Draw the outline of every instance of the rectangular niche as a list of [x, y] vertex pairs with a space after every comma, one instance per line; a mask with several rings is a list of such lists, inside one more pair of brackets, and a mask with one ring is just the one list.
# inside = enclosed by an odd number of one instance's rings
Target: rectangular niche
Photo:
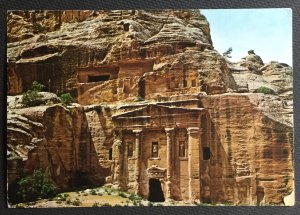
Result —
[[128, 156], [129, 158], [133, 157], [133, 143], [132, 142], [128, 142]]
[[152, 142], [152, 154], [151, 152], [152, 158], [157, 158], [158, 156], [158, 142]]
[[101, 75], [97, 76], [88, 76], [88, 83], [92, 82], [107, 81], [111, 78], [110, 77], [109, 75]]

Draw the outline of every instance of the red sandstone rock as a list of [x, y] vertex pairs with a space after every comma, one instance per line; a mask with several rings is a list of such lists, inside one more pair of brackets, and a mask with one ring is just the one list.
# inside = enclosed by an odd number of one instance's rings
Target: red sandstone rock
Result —
[[78, 106], [67, 109], [58, 105], [46, 106], [18, 109], [13, 109], [8, 111], [7, 130], [7, 145], [9, 153], [8, 158], [8, 178], [9, 184], [25, 174], [31, 173], [36, 169], [40, 168], [46, 171], [52, 181], [60, 188], [66, 188], [76, 184], [76, 177], [80, 174], [95, 183], [100, 183], [99, 178], [101, 171], [98, 164], [98, 160], [94, 146], [90, 136], [88, 124], [82, 108]]
[[[67, 109], [58, 105], [36, 107], [23, 109], [18, 103], [20, 96], [8, 98], [8, 181], [10, 185], [21, 173], [28, 173], [39, 167], [46, 169], [53, 181], [60, 187], [69, 187], [71, 181], [76, 179], [76, 171], [84, 172], [94, 184], [108, 182], [115, 187], [135, 193], [147, 198], [156, 184], [162, 191], [160, 198], [211, 203], [225, 203], [258, 205], [273, 204], [285, 204], [284, 199], [293, 198], [294, 184], [293, 162], [292, 97], [291, 67], [277, 63], [264, 64], [252, 52], [244, 61], [232, 64], [213, 49], [208, 22], [197, 10], [133, 11], [64, 11], [10, 12], [8, 16], [8, 95], [20, 94], [30, 88], [32, 81], [38, 81], [47, 86], [48, 91], [58, 93], [69, 91], [75, 96], [79, 105]], [[267, 95], [253, 92], [262, 85], [272, 88], [276, 95]]]

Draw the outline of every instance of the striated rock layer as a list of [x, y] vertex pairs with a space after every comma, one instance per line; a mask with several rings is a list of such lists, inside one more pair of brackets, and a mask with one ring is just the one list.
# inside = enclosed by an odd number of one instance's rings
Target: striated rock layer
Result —
[[[79, 104], [64, 108], [59, 105], [48, 105], [47, 100], [59, 101], [53, 94], [39, 93], [44, 96], [40, 107], [24, 108], [20, 103], [21, 95], [8, 97], [8, 182], [11, 187], [18, 176], [38, 168], [45, 169], [57, 186], [67, 188], [79, 182], [88, 183], [81, 178], [83, 174], [91, 184], [105, 184], [143, 196], [152, 201], [164, 201], [175, 200], [258, 205], [280, 204], [289, 206], [294, 194], [293, 149], [292, 68], [285, 64], [275, 62], [265, 63], [252, 49], [242, 61], [235, 63], [230, 62], [213, 49], [208, 22], [198, 10], [158, 10], [154, 11], [131, 10], [127, 11], [20, 11], [8, 13], [8, 43], [7, 47], [8, 75], [8, 95], [17, 95], [29, 89], [33, 81], [41, 82], [47, 87], [47, 91], [54, 93], [70, 92]], [[257, 93], [261, 86], [270, 88], [271, 94]]]
[[90, 135], [88, 123], [82, 107], [78, 106], [67, 109], [59, 105], [45, 106], [17, 109], [12, 109], [8, 110], [7, 130], [8, 164], [8, 177], [9, 185], [25, 174], [31, 173], [36, 169], [44, 169], [55, 185], [61, 188], [68, 188], [74, 185], [78, 185], [83, 182], [79, 180], [85, 180], [91, 183], [101, 184], [100, 176], [101, 174], [95, 149]]
[[[163, 76], [166, 81], [170, 80], [175, 84], [167, 87], [166, 93], [171, 95], [181, 93], [183, 88], [187, 88], [190, 82], [196, 82], [192, 84], [199, 92], [200, 86], [211, 94], [226, 92], [227, 88], [234, 88], [235, 84], [224, 60], [217, 52], [213, 51], [210, 36], [208, 23], [203, 15], [197, 10], [190, 10], [136, 11], [84, 11], [68, 15], [69, 12], [34, 11], [25, 13], [17, 12], [9, 12], [8, 17], [8, 46], [7, 50], [8, 62], [8, 94], [14, 95], [29, 89], [34, 79], [46, 85], [49, 91], [56, 93], [67, 91], [79, 96], [78, 100], [83, 104], [91, 104], [102, 101], [98, 97], [107, 97], [108, 101], [124, 100], [129, 97], [134, 99], [139, 96], [152, 93], [155, 98], [162, 93], [160, 89], [165, 87], [165, 83], [155, 82]], [[77, 76], [89, 76], [89, 72], [95, 73], [91, 77], [110, 74], [108, 83], [95, 85], [95, 80], [81, 79]], [[146, 85], [145, 89], [137, 90], [137, 84]], [[139, 65], [140, 71], [133, 72], [136, 67], [136, 61]], [[153, 84], [157, 85], [157, 89], [150, 89]], [[111, 73], [113, 72], [120, 78], [116, 79]], [[35, 26], [40, 26], [35, 32]], [[121, 76], [126, 73], [126, 78]], [[143, 59], [148, 59], [144, 63]]]
[[[208, 118], [201, 125], [202, 136], [205, 132], [208, 137], [202, 137], [197, 149], [202, 153], [200, 149], [207, 146], [210, 150], [210, 160], [203, 160], [203, 155], [195, 154], [197, 160], [195, 164], [197, 169], [196, 173], [200, 180], [195, 194], [200, 201], [213, 203], [228, 202], [239, 204], [263, 205], [268, 204], [284, 204], [283, 198], [292, 193], [294, 186], [293, 159], [293, 130], [291, 126], [267, 115], [263, 112], [264, 108], [257, 106], [258, 99], [254, 93], [243, 94], [230, 93], [221, 95], [209, 96], [202, 96], [198, 99], [183, 100], [171, 102], [157, 102], [116, 106], [92, 106], [86, 109], [90, 124], [92, 131], [99, 131], [98, 135], [92, 132], [95, 143], [99, 143], [99, 154], [108, 156], [110, 147], [114, 150], [115, 141], [120, 137], [114, 137], [114, 132], [120, 132], [119, 123], [113, 119], [120, 116], [125, 117], [125, 113], [133, 113], [144, 108], [158, 105], [174, 108], [172, 112], [166, 113], [169, 122], [173, 121], [172, 117], [176, 114], [180, 114], [174, 106], [184, 108], [188, 111], [198, 108], [208, 109]], [[140, 141], [144, 144], [140, 158], [141, 167], [140, 172], [141, 178], [147, 175], [150, 167], [156, 165], [161, 168], [167, 168], [167, 161], [151, 158], [151, 147], [149, 141], [154, 140], [165, 142], [166, 138], [164, 126], [162, 132], [148, 130], [150, 125], [144, 128], [144, 123], [137, 118], [142, 116], [146, 119], [151, 111], [146, 113], [131, 115], [130, 121], [126, 121], [123, 132], [121, 136], [123, 150], [120, 157], [112, 158], [112, 173], [115, 169], [116, 162], [122, 166], [117, 172], [117, 179], [113, 183], [125, 190], [136, 191], [136, 185], [134, 177], [136, 167], [129, 167], [135, 165], [135, 155], [132, 160], [128, 158], [127, 142], [135, 142], [135, 136], [127, 133], [132, 125], [137, 130], [141, 130], [143, 135]], [[194, 120], [186, 118], [184, 112], [183, 117], [176, 119], [175, 134], [173, 141], [175, 151], [172, 153], [171, 170], [173, 174], [171, 178], [171, 198], [178, 200], [186, 200], [190, 199], [187, 189], [189, 179], [188, 158], [178, 158], [179, 141], [186, 139], [188, 135], [184, 124], [194, 122]], [[141, 195], [147, 198], [148, 193], [147, 176], [139, 187]], [[162, 143], [160, 150], [163, 159], [168, 147]], [[133, 168], [128, 176], [124, 175], [128, 168]], [[118, 148], [115, 153], [119, 153]], [[257, 98], [254, 102], [253, 97]]]
[[210, 193], [210, 198], [215, 199], [222, 198], [220, 194], [223, 193], [225, 201], [232, 201], [238, 203], [243, 203], [250, 202], [253, 204], [278, 204], [283, 202], [283, 198], [291, 193], [294, 188], [293, 157], [293, 130], [291, 126], [288, 126], [265, 115], [262, 112], [256, 105], [251, 102], [251, 95], [224, 95], [220, 96], [204, 97], [201, 101], [204, 107], [208, 108], [213, 107], [210, 111], [212, 125], [211, 140], [212, 154], [213, 158], [210, 162], [209, 168], [205, 174]]

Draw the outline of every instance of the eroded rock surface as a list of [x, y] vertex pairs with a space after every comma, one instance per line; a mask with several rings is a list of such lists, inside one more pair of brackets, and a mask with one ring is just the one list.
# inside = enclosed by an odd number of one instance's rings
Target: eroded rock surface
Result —
[[[283, 204], [283, 197], [287, 196], [294, 190], [293, 158], [293, 129], [291, 125], [285, 125], [282, 121], [275, 118], [271, 118], [261, 110], [263, 109], [251, 102], [251, 97], [256, 96], [252, 94], [241, 95], [237, 94], [225, 94], [220, 96], [207, 96], [200, 99], [205, 108], [213, 107], [210, 111], [211, 121], [212, 121], [211, 144], [213, 158], [206, 176], [210, 181], [210, 193], [216, 198], [221, 198], [220, 193], [225, 192], [225, 200], [229, 201], [240, 202], [252, 202], [252, 204]], [[222, 168], [224, 174], [219, 174]], [[272, 100], [267, 102], [272, 105]], [[273, 190], [277, 190], [276, 195]]]
[[[126, 11], [48, 11], [8, 12], [8, 95], [21, 94], [30, 88], [33, 81], [42, 82], [51, 93], [71, 92], [79, 104], [66, 108], [59, 105], [44, 105], [49, 101], [58, 99], [54, 94], [47, 94], [41, 107], [23, 108], [20, 95], [8, 97], [8, 181], [12, 182], [21, 174], [31, 172], [36, 168], [44, 168], [58, 186], [68, 187], [80, 178], [77, 173], [84, 173], [93, 184], [103, 183], [155, 200], [199, 201], [209, 203], [220, 203], [229, 202], [235, 204], [265, 205], [272, 204], [289, 205], [294, 194], [293, 151], [292, 67], [276, 62], [265, 63], [252, 49], [241, 62], [231, 63], [213, 49], [208, 22], [198, 10], [159, 10], [155, 11], [130, 10]], [[256, 93], [260, 87], [269, 87], [273, 94]], [[159, 189], [159, 196], [150, 194]]]
[[283, 119], [283, 121], [292, 125], [293, 119], [293, 103], [292, 78], [293, 72], [291, 67], [285, 63], [281, 63], [273, 61], [263, 64], [260, 57], [258, 55], [250, 54], [244, 58], [245, 59], [235, 63], [228, 62], [230, 68], [233, 76], [237, 85], [237, 92], [256, 92], [259, 88], [264, 87], [271, 89], [274, 95], [264, 95], [254, 94], [254, 96], [251, 96], [252, 100], [257, 103], [260, 107], [264, 107], [264, 111], [270, 114], [278, 119]]
[[[145, 75], [145, 85], [153, 85], [153, 79], [160, 79], [163, 75], [165, 83], [170, 79], [176, 79], [175, 86], [170, 86], [169, 94], [175, 94], [180, 90], [174, 88], [187, 88], [186, 82], [194, 82], [193, 87], [202, 88], [212, 94], [226, 92], [227, 88], [234, 88], [235, 84], [222, 57], [212, 49], [208, 21], [196, 10], [172, 11], [158, 11], [87, 11], [71, 14], [72, 19], [67, 18], [69, 12], [10, 12], [8, 22], [8, 47], [7, 51], [8, 59], [8, 94], [14, 95], [29, 89], [33, 80], [43, 83], [50, 91], [55, 93], [67, 91], [77, 94], [77, 86], [80, 82], [77, 78], [77, 74], [84, 68], [89, 68], [89, 71], [99, 70], [105, 72], [103, 65], [115, 67], [117, 73], [126, 73], [126, 77], [111, 81], [105, 84], [85, 83], [81, 84], [78, 93], [81, 103], [92, 104], [99, 101], [93, 97], [106, 97], [121, 100], [130, 97], [134, 99], [139, 96], [137, 87], [128, 88], [126, 83], [138, 82]], [[126, 60], [145, 59], [155, 59], [150, 70], [141, 68], [140, 74], [133, 74], [132, 62]], [[198, 69], [183, 79], [181, 73], [189, 74], [193, 64]], [[41, 26], [42, 31], [33, 31], [36, 25]], [[80, 18], [82, 13], [89, 14]], [[154, 92], [153, 96], [157, 96], [158, 92]], [[111, 88], [117, 89], [111, 93]], [[21, 26], [16, 28], [16, 23]], [[35, 33], [27, 39], [31, 33]]]
[[32, 172], [36, 169], [44, 169], [52, 181], [60, 188], [67, 188], [71, 186], [81, 184], [80, 180], [90, 180], [91, 182], [100, 184], [99, 175], [101, 172], [99, 168], [97, 155], [93, 144], [90, 135], [88, 124], [82, 107], [76, 106], [67, 109], [59, 105], [41, 106], [28, 108], [14, 109], [9, 109], [7, 113], [7, 128], [8, 170], [8, 181], [11, 183], [16, 181], [19, 177]]

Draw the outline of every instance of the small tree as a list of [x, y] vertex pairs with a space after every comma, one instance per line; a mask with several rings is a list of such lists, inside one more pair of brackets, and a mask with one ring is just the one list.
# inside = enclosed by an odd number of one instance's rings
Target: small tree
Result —
[[34, 90], [28, 90], [27, 92], [23, 93], [22, 99], [22, 103], [28, 107], [36, 106], [39, 105], [40, 101], [39, 103], [39, 98], [43, 97], [42, 96], [38, 94], [38, 92]]
[[32, 84], [32, 90], [39, 92], [40, 92], [45, 89], [45, 86], [42, 84], [36, 81], [35, 80]]
[[258, 90], [257, 88], [255, 92], [258, 93], [271, 94], [275, 94], [274, 90], [271, 89], [267, 87], [263, 86], [259, 87]]
[[63, 105], [66, 106], [70, 105], [73, 101], [74, 100], [70, 93], [64, 93], [66, 94], [61, 94], [60, 98]]
[[232, 48], [231, 47], [227, 49], [228, 50], [224, 52], [223, 55], [223, 56], [227, 58], [231, 58]]
[[36, 106], [40, 104], [40, 98], [42, 98], [42, 95], [37, 94], [42, 91], [45, 87], [43, 84], [39, 83], [36, 81], [34, 81], [30, 90], [29, 90], [24, 93], [23, 94], [22, 98], [22, 102], [25, 106], [29, 107], [34, 106]]
[[21, 197], [24, 202], [33, 201], [37, 200], [39, 198], [50, 198], [55, 196], [56, 190], [55, 186], [51, 183], [50, 183], [42, 170], [35, 170], [32, 175], [33, 176], [26, 176], [20, 179], [19, 183], [18, 181], [19, 189], [17, 195]]

